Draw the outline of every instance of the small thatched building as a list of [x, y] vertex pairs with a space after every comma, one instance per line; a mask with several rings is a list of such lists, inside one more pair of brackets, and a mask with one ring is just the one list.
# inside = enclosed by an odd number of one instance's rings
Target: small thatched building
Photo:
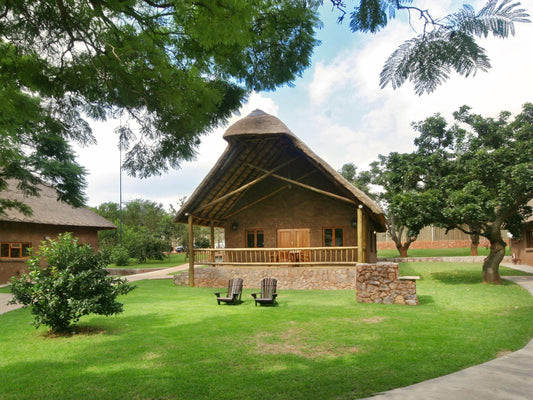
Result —
[[197, 255], [197, 262], [233, 265], [242, 264], [267, 266], [272, 265], [311, 266], [376, 261], [376, 233], [385, 231], [385, 219], [380, 207], [363, 192], [350, 183], [312, 151], [277, 118], [260, 110], [256, 110], [229, 127], [223, 136], [228, 146], [213, 168], [177, 214], [175, 221], [189, 224], [192, 239], [192, 225], [220, 227], [225, 231], [225, 251], [212, 249]]
[[[511, 250], [513, 254], [513, 258], [518, 262], [522, 264], [533, 265], [533, 217], [530, 217], [526, 222], [522, 230], [520, 239], [513, 239], [511, 242]], [[533, 200], [528, 203], [529, 206], [533, 207]]]
[[40, 185], [40, 195], [36, 197], [25, 197], [22, 192], [18, 190], [14, 181], [10, 181], [8, 190], [0, 192], [0, 196], [5, 199], [16, 200], [23, 202], [31, 208], [34, 213], [30, 216], [26, 216], [17, 210], [8, 210], [6, 215], [0, 215], [0, 283], [5, 283], [13, 276], [27, 271], [26, 261], [31, 247], [36, 251], [43, 240], [57, 237], [59, 233], [72, 232], [74, 236], [79, 238], [80, 243], [88, 243], [96, 250], [98, 246], [98, 230], [116, 229], [115, 225], [106, 219], [86, 208], [75, 208], [65, 203], [58, 201], [56, 191], [52, 188]]

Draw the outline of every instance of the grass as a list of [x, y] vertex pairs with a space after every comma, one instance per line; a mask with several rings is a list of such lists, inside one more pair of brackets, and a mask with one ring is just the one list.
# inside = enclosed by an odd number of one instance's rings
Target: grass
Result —
[[117, 266], [114, 264], [109, 265], [109, 268], [132, 269], [160, 268], [168, 268], [183, 264], [185, 259], [185, 253], [174, 253], [170, 255], [170, 261], [168, 256], [161, 260], [146, 260], [146, 262], [141, 264], [134, 264], [126, 266]]
[[267, 397], [271, 399], [354, 399], [450, 373], [491, 359], [524, 346], [533, 336], [533, 299], [527, 291], [509, 282], [496, 286], [480, 284], [481, 266], [474, 264], [401, 264], [401, 275], [421, 275], [417, 285], [421, 304], [417, 307], [356, 304], [354, 291], [310, 291], [280, 290], [278, 307], [254, 307], [250, 294], [253, 289], [245, 289], [242, 304], [235, 306], [217, 305], [211, 288], [176, 287], [169, 280], [137, 282], [138, 288], [123, 298], [125, 313], [112, 317], [86, 316], [79, 322], [78, 334], [68, 337], [51, 337], [44, 328], [35, 329], [29, 325], [32, 319], [29, 310], [17, 310], [0, 316], [0, 374], [3, 378], [0, 399], [185, 399], [253, 399]]
[[[409, 249], [408, 252], [409, 257], [442, 257], [465, 256], [470, 256], [470, 247], [463, 248], [454, 248], [432, 249]], [[384, 250], [378, 250], [377, 256], [381, 258], [387, 258], [400, 257], [399, 252], [395, 249], [382, 249]], [[488, 256], [490, 252], [490, 249], [485, 247], [480, 246], [478, 249], [479, 256]], [[511, 255], [509, 247], [506, 247], [506, 255]]]

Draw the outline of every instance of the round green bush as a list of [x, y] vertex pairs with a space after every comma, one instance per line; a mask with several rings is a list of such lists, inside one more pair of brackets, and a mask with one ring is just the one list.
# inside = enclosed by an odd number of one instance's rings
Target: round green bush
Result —
[[123, 246], [119, 245], [116, 245], [112, 252], [112, 259], [116, 266], [126, 266], [130, 264], [130, 258], [128, 250]]

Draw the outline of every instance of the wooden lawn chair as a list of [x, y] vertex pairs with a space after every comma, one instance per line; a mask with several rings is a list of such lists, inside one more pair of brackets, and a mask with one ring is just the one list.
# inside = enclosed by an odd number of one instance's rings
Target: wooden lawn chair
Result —
[[241, 298], [243, 282], [243, 278], [233, 278], [228, 281], [228, 286], [227, 293], [226, 297], [221, 297], [221, 292], [216, 292], [217, 300], [219, 306], [221, 302], [225, 302], [227, 304], [236, 304], [237, 302], [241, 302]]
[[275, 305], [276, 301], [277, 293], [276, 294], [277, 280], [274, 278], [265, 278], [261, 280], [261, 293], [252, 293], [251, 295], [255, 301], [256, 307], [258, 303], [261, 305], [267, 305], [265, 304]]

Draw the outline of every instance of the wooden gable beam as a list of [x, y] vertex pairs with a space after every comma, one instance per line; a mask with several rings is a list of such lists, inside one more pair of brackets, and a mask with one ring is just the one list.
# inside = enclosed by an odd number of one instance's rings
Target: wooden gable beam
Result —
[[216, 204], [236, 194], [237, 194], [254, 185], [270, 176], [274, 175], [274, 172], [286, 166], [294, 161], [300, 157], [295, 157], [269, 171], [267, 170], [261, 169], [265, 174], [244, 185], [206, 204], [196, 209], [195, 212], [197, 212]]
[[[244, 206], [230, 214], [227, 215], [226, 218], [229, 218], [241, 212], [246, 209], [251, 207], [265, 200], [286, 189], [290, 187], [289, 183], [286, 185], [282, 186], [261, 198], [251, 203]], [[299, 178], [297, 180], [301, 180], [316, 172], [315, 170], [308, 172]]]
[[[299, 182], [295, 180], [288, 178], [273, 173], [270, 175], [276, 178], [296, 185], [311, 191], [327, 196], [352, 204], [359, 204], [353, 200], [333, 193], [305, 184]], [[266, 172], [265, 170], [259, 167], [248, 164], [252, 167], [264, 172]]]

